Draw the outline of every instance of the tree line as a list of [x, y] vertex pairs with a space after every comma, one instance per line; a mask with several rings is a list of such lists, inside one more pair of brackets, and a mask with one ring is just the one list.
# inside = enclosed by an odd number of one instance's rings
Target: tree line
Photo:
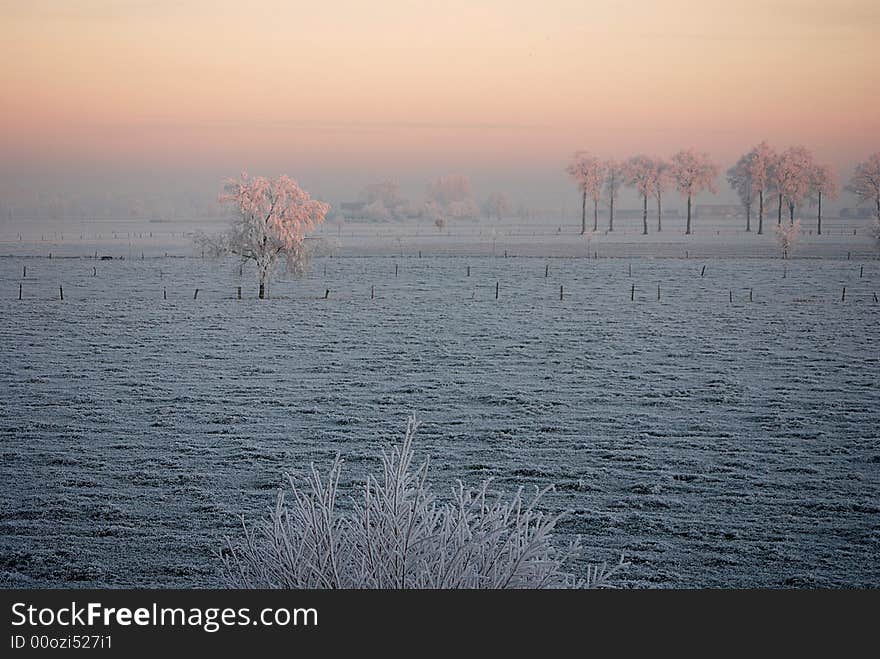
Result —
[[[581, 235], [588, 232], [587, 212], [588, 199], [592, 201], [592, 231], [598, 231], [598, 211], [600, 202], [607, 203], [609, 211], [608, 232], [614, 231], [614, 204], [624, 186], [634, 188], [642, 200], [642, 233], [647, 235], [649, 198], [656, 204], [657, 231], [662, 232], [662, 201], [665, 193], [674, 189], [687, 200], [685, 234], [692, 234], [692, 198], [704, 191], [717, 193], [716, 181], [719, 176], [719, 168], [707, 154], [689, 149], [680, 151], [668, 159], [637, 155], [626, 160], [602, 159], [586, 151], [577, 151], [566, 170], [577, 185], [582, 197]], [[751, 232], [753, 208], [757, 205], [758, 222], [757, 233], [764, 233], [765, 206], [775, 203], [777, 224], [781, 224], [786, 209], [790, 223], [794, 222], [796, 210], [805, 202], [817, 207], [817, 234], [822, 234], [822, 205], [824, 200], [839, 198], [840, 190], [837, 175], [831, 165], [817, 162], [810, 150], [802, 146], [792, 146], [780, 152], [773, 149], [765, 140], [742, 155], [726, 173], [727, 180], [739, 198], [746, 215], [746, 231]], [[880, 222], [880, 151], [858, 165], [846, 189], [858, 198], [859, 203], [872, 202], [876, 207], [876, 217]]]

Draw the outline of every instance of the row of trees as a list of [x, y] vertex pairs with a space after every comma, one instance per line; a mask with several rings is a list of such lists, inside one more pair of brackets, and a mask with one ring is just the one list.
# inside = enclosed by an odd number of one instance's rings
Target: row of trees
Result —
[[[598, 210], [600, 202], [606, 202], [609, 209], [608, 231], [614, 231], [614, 204], [622, 188], [633, 187], [642, 199], [643, 234], [648, 234], [648, 208], [649, 198], [656, 202], [657, 232], [662, 231], [662, 202], [664, 194], [674, 187], [687, 201], [686, 235], [692, 233], [692, 206], [694, 197], [703, 191], [718, 192], [715, 183], [719, 175], [719, 167], [704, 153], [683, 149], [668, 160], [640, 155], [625, 160], [601, 159], [587, 152], [578, 151], [566, 170], [577, 185], [582, 197], [582, 235], [587, 232], [587, 198], [593, 201], [593, 231], [598, 231]], [[802, 146], [794, 146], [778, 153], [766, 142], [762, 142], [744, 154], [727, 172], [727, 180], [740, 199], [746, 214], [746, 231], [751, 231], [752, 212], [756, 203], [758, 208], [758, 234], [763, 233], [765, 200], [773, 199], [777, 207], [777, 225], [782, 223], [783, 207], [787, 208], [790, 222], [794, 221], [796, 209], [805, 202], [817, 207], [817, 233], [822, 234], [822, 202], [827, 199], [836, 199], [840, 192], [836, 174], [830, 165], [815, 162], [812, 152]], [[846, 190], [856, 195], [860, 203], [874, 202], [880, 221], [880, 153], [875, 153], [858, 166]]]
[[763, 141], [741, 157], [735, 165], [727, 171], [728, 182], [737, 194], [746, 212], [746, 231], [751, 231], [751, 217], [754, 204], [758, 203], [758, 234], [763, 233], [764, 203], [767, 195], [775, 196], [777, 208], [777, 225], [782, 223], [783, 208], [787, 207], [790, 223], [794, 222], [796, 208], [806, 201], [818, 207], [817, 216], [817, 234], [822, 234], [822, 199], [836, 199], [840, 192], [837, 175], [829, 164], [816, 163], [811, 152], [803, 146], [792, 146], [778, 154], [767, 142]]
[[582, 194], [582, 235], [587, 232], [586, 210], [588, 197], [593, 201], [593, 231], [598, 231], [598, 208], [601, 201], [607, 201], [609, 210], [609, 222], [608, 231], [614, 231], [614, 206], [621, 190], [627, 186], [635, 188], [643, 202], [643, 233], [648, 234], [648, 203], [649, 197], [656, 202], [657, 218], [657, 230], [662, 231], [662, 197], [673, 185], [687, 198], [687, 216], [686, 233], [691, 234], [692, 202], [694, 196], [705, 190], [716, 192], [714, 182], [718, 175], [718, 168], [705, 153], [685, 150], [677, 153], [669, 160], [642, 155], [635, 156], [625, 161], [613, 159], [602, 159], [583, 151], [577, 152], [567, 171], [577, 185]]
[[[219, 200], [233, 210], [233, 221], [228, 231], [219, 235], [198, 234], [195, 239], [197, 244], [214, 255], [237, 255], [243, 262], [254, 261], [259, 277], [259, 299], [266, 296], [271, 275], [279, 258], [285, 258], [289, 269], [297, 272], [305, 268], [309, 253], [304, 239], [325, 220], [331, 206], [312, 197], [292, 179], [284, 175], [273, 178], [252, 177], [244, 173], [238, 179], [229, 179]], [[598, 230], [598, 203], [606, 194], [610, 210], [609, 231], [613, 230], [613, 203], [623, 185], [634, 186], [643, 199], [643, 232], [647, 234], [648, 198], [653, 197], [657, 203], [658, 231], [662, 230], [662, 196], [671, 184], [687, 199], [687, 234], [691, 233], [692, 197], [705, 189], [715, 191], [714, 182], [719, 170], [706, 155], [689, 150], [677, 153], [668, 162], [639, 155], [624, 162], [602, 161], [583, 152], [577, 154], [568, 171], [577, 182], [583, 194], [582, 233], [586, 233], [586, 205], [588, 195], [593, 199], [593, 229]], [[777, 155], [763, 142], [742, 157], [728, 172], [728, 178], [738, 192], [747, 211], [747, 231], [750, 227], [751, 206], [757, 198], [759, 211], [758, 234], [763, 231], [764, 194], [773, 193], [777, 200], [777, 234], [784, 256], [788, 256], [801, 224], [794, 218], [796, 205], [814, 194], [820, 207], [819, 218], [821, 234], [821, 199], [838, 193], [831, 167], [815, 165], [809, 152], [801, 147], [793, 147]], [[456, 216], [475, 211], [469, 183], [462, 177], [448, 177], [436, 181], [430, 189], [429, 203], [436, 206], [439, 219], [445, 224], [445, 214]], [[861, 203], [872, 202], [878, 216], [872, 230], [880, 245], [880, 151], [858, 165], [847, 188]], [[488, 200], [489, 211], [499, 217], [510, 208], [504, 195], [495, 195]], [[378, 198], [394, 203], [396, 187], [382, 184], [375, 189]], [[790, 224], [785, 228], [782, 223], [782, 204], [788, 204]]]

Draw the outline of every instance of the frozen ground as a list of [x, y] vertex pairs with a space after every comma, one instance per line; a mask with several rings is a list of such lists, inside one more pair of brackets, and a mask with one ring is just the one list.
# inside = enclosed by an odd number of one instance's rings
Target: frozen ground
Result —
[[[600, 232], [586, 237], [579, 235], [579, 218], [562, 221], [551, 216], [533, 220], [509, 219], [502, 222], [458, 220], [442, 233], [427, 221], [373, 223], [356, 221], [324, 223], [317, 233], [323, 251], [338, 256], [444, 256], [496, 256], [583, 257], [587, 255], [618, 258], [646, 257], [697, 258], [776, 258], [779, 252], [774, 235], [775, 219], [765, 220], [764, 235], [743, 232], [742, 219], [716, 218], [694, 219], [694, 235], [684, 236], [684, 219], [665, 218], [663, 233], [656, 233], [653, 221], [649, 224], [649, 236], [641, 236], [641, 219], [617, 219], [614, 233], [606, 233], [604, 221]], [[191, 236], [194, 231], [216, 232], [226, 227], [226, 219], [154, 223], [142, 220], [43, 221], [38, 224], [0, 225], [0, 255], [36, 256], [43, 257], [106, 255], [127, 258], [177, 256], [193, 256]], [[815, 219], [803, 219], [803, 233], [797, 241], [796, 255], [802, 258], [859, 259], [875, 257], [876, 251], [869, 234], [869, 219], [825, 218], [823, 236], [815, 235]]]
[[[101, 261], [79, 258], [0, 257], [0, 583], [9, 586], [217, 586], [215, 550], [225, 534], [235, 534], [239, 512], [253, 518], [271, 503], [284, 471], [302, 472], [311, 460], [325, 465], [337, 451], [347, 457], [346, 483], [358, 482], [384, 445], [399, 439], [410, 411], [425, 421], [417, 452], [432, 459], [434, 484], [444, 493], [455, 478], [474, 483], [492, 475], [499, 490], [556, 484], [549, 506], [572, 510], [562, 530], [583, 535], [590, 560], [614, 560], [624, 550], [632, 563], [622, 582], [630, 586], [880, 586], [880, 304], [880, 262], [796, 259], [784, 267], [780, 260], [741, 259], [409, 257], [387, 256], [318, 258], [305, 280], [275, 282], [271, 301], [234, 300], [238, 268], [187, 257]], [[254, 297], [253, 273], [244, 272], [244, 296]]]

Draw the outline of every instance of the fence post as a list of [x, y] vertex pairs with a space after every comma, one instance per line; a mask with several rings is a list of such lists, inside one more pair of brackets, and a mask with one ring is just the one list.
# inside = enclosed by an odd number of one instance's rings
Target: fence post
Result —
[[167, 290], [164, 286], [163, 289], [163, 300], [167, 300]]
[[564, 289], [563, 285], [560, 285], [560, 289], [559, 298], [561, 302], [564, 298]]
[[496, 282], [495, 293], [495, 299], [497, 300], [499, 297], [499, 288], [500, 282]]
[[631, 301], [634, 301], [634, 297], [635, 285], [633, 284], [631, 288]]
[[60, 300], [64, 301], [63, 288], [60, 284], [59, 287]]
[[[22, 285], [20, 282], [19, 287], [19, 300], [22, 300]], [[875, 298], [876, 300], [876, 296], [875, 294]]]
[[841, 301], [841, 302], [845, 302], [846, 298], [846, 287], [844, 286], [842, 290]]
[[243, 287], [239, 286], [237, 288], [237, 299], [242, 299], [242, 288]]
[[196, 288], [194, 294], [194, 298], [192, 299], [196, 300], [200, 289]]

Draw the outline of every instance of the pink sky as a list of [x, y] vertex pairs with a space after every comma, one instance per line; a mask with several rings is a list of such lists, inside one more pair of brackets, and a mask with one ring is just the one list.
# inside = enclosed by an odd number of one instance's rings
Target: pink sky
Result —
[[844, 170], [880, 146], [880, 49], [876, 44], [880, 15], [877, 0], [739, 0], [735, 2], [668, 0], [445, 1], [309, 2], [198, 0], [0, 0], [0, 106], [3, 117], [0, 147], [7, 160], [29, 169], [75, 167], [284, 170], [290, 173], [366, 170], [388, 176], [409, 172], [551, 171], [560, 175], [571, 152], [579, 148], [621, 157], [638, 152], [663, 155], [689, 145], [709, 152], [724, 166], [762, 138], [780, 146], [801, 142]]

